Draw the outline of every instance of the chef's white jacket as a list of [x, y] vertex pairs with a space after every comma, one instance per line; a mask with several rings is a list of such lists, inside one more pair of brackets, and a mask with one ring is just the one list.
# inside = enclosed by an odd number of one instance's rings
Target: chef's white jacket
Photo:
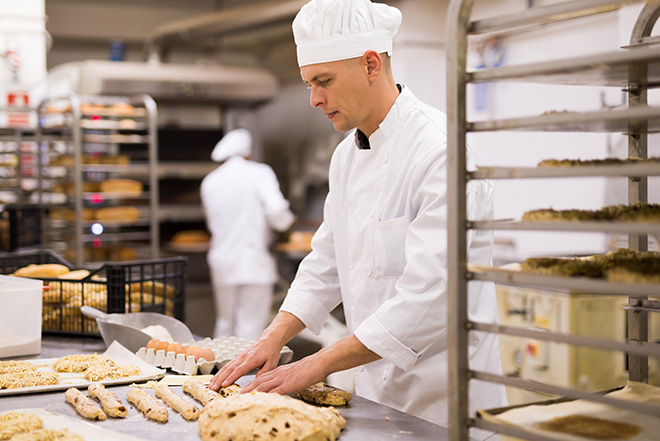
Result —
[[290, 227], [294, 220], [294, 216], [289, 209], [289, 204], [282, 194], [275, 173], [268, 165], [247, 160], [241, 156], [233, 156], [205, 177], [201, 184], [201, 196], [208, 227], [211, 233], [211, 245], [207, 257], [214, 279], [223, 285], [266, 285], [275, 283], [277, 279], [276, 263], [269, 250], [272, 239], [272, 230], [284, 231]]
[[[356, 394], [447, 427], [447, 313], [447, 217], [447, 185], [446, 114], [419, 101], [407, 88], [404, 88], [384, 120], [370, 138], [370, 149], [358, 149], [354, 137], [350, 136], [340, 143], [332, 157], [329, 178], [329, 190], [324, 209], [324, 220], [312, 241], [313, 251], [303, 260], [281, 309], [295, 315], [313, 332], [318, 333], [331, 311], [342, 301], [349, 331], [383, 359], [357, 368], [356, 377]], [[471, 368], [496, 373], [501, 372], [497, 335], [471, 332], [469, 351]], [[471, 319], [491, 323], [497, 322], [497, 307], [494, 287], [491, 283], [471, 282], [468, 311]], [[492, 184], [487, 181], [471, 181], [468, 190], [468, 218], [486, 219], [493, 217]], [[470, 401], [472, 409], [498, 407], [507, 404], [502, 385], [480, 383], [471, 387]], [[476, 230], [468, 237], [470, 262], [488, 264], [492, 256], [492, 232]], [[474, 152], [468, 148], [468, 165], [474, 167]], [[477, 431], [471, 435], [484, 438], [486, 432]]]

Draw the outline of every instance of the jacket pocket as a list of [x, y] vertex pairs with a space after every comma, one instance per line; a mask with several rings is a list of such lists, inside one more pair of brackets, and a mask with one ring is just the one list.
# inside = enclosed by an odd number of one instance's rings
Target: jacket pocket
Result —
[[385, 278], [399, 278], [402, 274], [406, 263], [405, 256], [405, 244], [406, 234], [409, 222], [406, 216], [377, 222], [375, 228], [375, 236], [374, 241], [376, 270]]

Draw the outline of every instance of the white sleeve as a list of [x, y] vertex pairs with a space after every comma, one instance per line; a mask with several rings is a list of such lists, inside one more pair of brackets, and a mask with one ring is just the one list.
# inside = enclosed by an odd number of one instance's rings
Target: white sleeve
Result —
[[273, 229], [277, 231], [285, 231], [293, 224], [295, 217], [289, 208], [289, 203], [282, 194], [275, 174], [270, 167], [265, 167], [261, 184], [259, 187], [259, 193], [268, 225]]

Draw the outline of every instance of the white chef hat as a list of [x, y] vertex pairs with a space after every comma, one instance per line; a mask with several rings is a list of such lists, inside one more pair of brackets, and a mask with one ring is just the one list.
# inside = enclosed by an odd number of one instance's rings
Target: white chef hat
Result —
[[368, 50], [391, 54], [393, 37], [398, 31], [402, 18], [401, 12], [396, 8], [380, 3], [373, 3], [369, 0], [312, 0], [301, 8], [292, 25], [297, 51], [298, 63], [300, 67], [307, 65], [360, 57]]
[[211, 159], [216, 162], [221, 162], [233, 156], [238, 155], [246, 157], [252, 153], [252, 137], [250, 131], [240, 128], [229, 132], [217, 143], [211, 155]]

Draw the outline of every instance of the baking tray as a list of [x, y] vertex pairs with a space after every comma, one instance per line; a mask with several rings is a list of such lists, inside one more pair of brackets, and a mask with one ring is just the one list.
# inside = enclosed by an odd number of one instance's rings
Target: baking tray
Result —
[[[165, 371], [145, 362], [140, 358], [117, 342], [115, 340], [102, 355], [106, 356], [117, 363], [124, 364], [130, 364], [138, 366], [142, 372], [140, 375], [113, 379], [101, 380], [97, 382], [107, 385], [112, 385], [129, 384], [137, 382], [144, 382], [150, 380], [160, 379], [164, 376]], [[60, 381], [56, 385], [33, 386], [21, 388], [9, 389], [0, 390], [0, 396], [17, 395], [46, 392], [65, 390], [71, 387], [83, 388], [86, 389], [92, 382], [85, 379], [83, 373], [58, 373]], [[52, 372], [52, 365], [60, 358], [50, 358], [46, 359], [21, 359], [30, 362], [36, 366], [38, 372]]]
[[[102, 441], [142, 441], [144, 438], [139, 438], [129, 435], [102, 428], [87, 422], [78, 420], [43, 409], [36, 408], [15, 409], [10, 412], [29, 413], [38, 415], [42, 420], [44, 429], [67, 429], [81, 436], [87, 440]], [[10, 411], [0, 413], [2, 415]]]
[[[502, 424], [544, 437], [543, 439], [553, 439], [559, 441], [575, 441], [588, 439], [579, 436], [542, 430], [536, 425], [557, 418], [579, 415], [615, 422], [629, 423], [638, 426], [642, 431], [638, 434], [625, 439], [629, 441], [655, 441], [660, 430], [660, 419], [655, 415], [644, 413], [628, 408], [618, 408], [605, 403], [586, 400], [574, 400], [567, 397], [561, 397], [557, 399], [547, 401], [494, 409], [477, 411], [477, 417], [489, 423]], [[631, 408], [635, 404], [660, 406], [660, 388], [647, 384], [629, 381], [625, 387], [599, 393], [605, 397], [628, 402]], [[623, 438], [606, 438], [611, 441], [623, 441]]]

